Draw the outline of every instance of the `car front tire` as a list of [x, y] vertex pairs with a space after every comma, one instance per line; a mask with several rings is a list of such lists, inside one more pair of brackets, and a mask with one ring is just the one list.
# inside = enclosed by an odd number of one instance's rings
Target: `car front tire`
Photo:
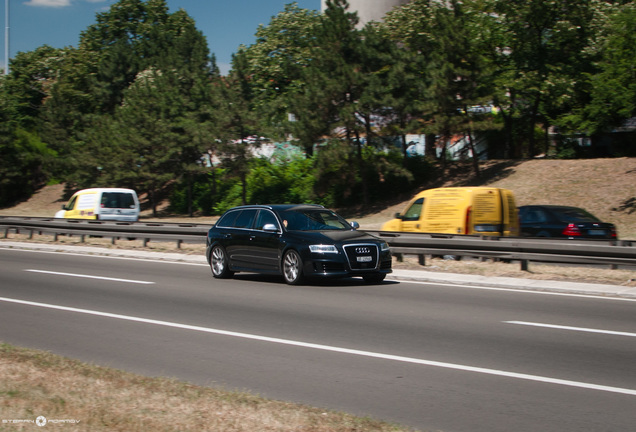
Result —
[[226, 252], [224, 248], [219, 245], [215, 245], [212, 249], [210, 256], [210, 265], [212, 273], [215, 278], [228, 278], [232, 277], [234, 273], [229, 270], [229, 266]]
[[302, 268], [303, 267], [302, 260], [298, 252], [294, 250], [290, 250], [284, 255], [282, 264], [283, 276], [287, 284], [293, 285], [297, 285], [301, 284], [303, 279]]

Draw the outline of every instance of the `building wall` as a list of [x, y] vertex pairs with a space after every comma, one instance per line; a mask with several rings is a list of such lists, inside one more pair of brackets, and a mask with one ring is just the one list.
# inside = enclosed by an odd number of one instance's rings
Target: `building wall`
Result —
[[[347, 0], [350, 6], [349, 10], [357, 12], [360, 19], [359, 25], [363, 26], [370, 21], [381, 21], [385, 14], [394, 7], [406, 3], [411, 0]], [[321, 11], [326, 10], [326, 0], [321, 0]]]

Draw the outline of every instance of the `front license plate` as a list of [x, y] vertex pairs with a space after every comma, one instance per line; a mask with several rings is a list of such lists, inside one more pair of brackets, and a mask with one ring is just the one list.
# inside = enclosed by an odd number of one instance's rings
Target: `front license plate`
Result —
[[357, 259], [358, 262], [370, 262], [372, 261], [372, 257], [370, 256], [358, 256]]

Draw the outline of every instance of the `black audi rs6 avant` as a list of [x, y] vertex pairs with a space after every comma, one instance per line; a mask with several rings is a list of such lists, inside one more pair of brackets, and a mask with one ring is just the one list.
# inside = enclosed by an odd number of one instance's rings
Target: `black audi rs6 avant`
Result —
[[317, 205], [249, 205], [232, 208], [222, 215], [216, 224], [209, 230], [207, 238], [207, 258], [215, 278], [230, 278], [237, 272], [248, 272], [282, 274], [286, 283], [296, 285], [307, 279], [354, 277], [362, 277], [366, 283], [380, 283], [391, 270], [392, 259], [388, 244], [384, 240], [357, 230], [359, 226], [356, 222], [350, 223], [333, 211]]

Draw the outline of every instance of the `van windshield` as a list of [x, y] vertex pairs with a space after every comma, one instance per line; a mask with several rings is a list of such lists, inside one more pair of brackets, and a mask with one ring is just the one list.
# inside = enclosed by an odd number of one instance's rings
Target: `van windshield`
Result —
[[402, 217], [402, 221], [415, 221], [419, 220], [423, 207], [424, 203], [424, 198], [420, 198], [415, 201]]
[[132, 194], [124, 192], [105, 192], [102, 194], [101, 205], [102, 208], [131, 208], [135, 207], [135, 203]]

